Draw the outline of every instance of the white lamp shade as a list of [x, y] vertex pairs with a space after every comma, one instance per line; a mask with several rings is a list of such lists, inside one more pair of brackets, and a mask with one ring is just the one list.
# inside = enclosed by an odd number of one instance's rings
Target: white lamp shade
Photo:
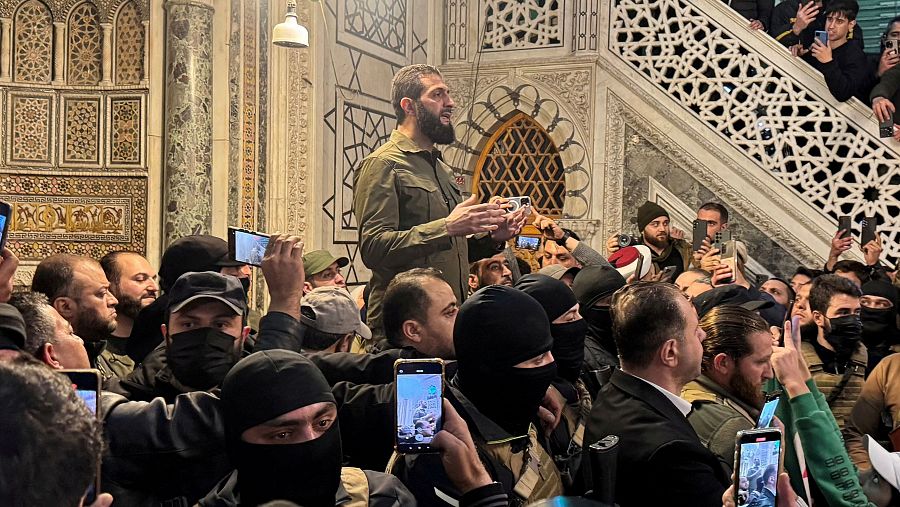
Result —
[[273, 32], [273, 44], [284, 47], [299, 48], [305, 48], [309, 46], [309, 33], [306, 27], [299, 24], [296, 17], [293, 13], [289, 13], [286, 17], [284, 22], [275, 26]]

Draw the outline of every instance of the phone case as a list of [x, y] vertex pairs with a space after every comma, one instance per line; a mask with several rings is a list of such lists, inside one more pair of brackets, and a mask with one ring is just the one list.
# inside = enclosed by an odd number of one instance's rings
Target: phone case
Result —
[[[395, 361], [394, 368], [395, 404], [400, 403], [400, 398], [397, 392], [398, 386], [398, 375], [399, 367], [404, 364], [427, 363], [435, 363], [440, 365], [441, 387], [440, 398], [437, 402], [442, 404], [444, 387], [445, 365], [443, 360], [438, 358], [431, 359], [399, 359]], [[403, 454], [413, 454], [434, 453], [438, 451], [429, 447], [415, 448], [402, 447], [399, 440], [401, 431], [401, 422], [399, 419], [400, 405], [395, 405], [394, 414], [395, 429], [394, 440], [394, 447], [397, 452]], [[435, 435], [441, 428], [443, 424], [443, 408], [441, 405], [439, 420], [439, 424], [432, 429]], [[415, 429], [412, 431], [416, 432], [419, 430]]]

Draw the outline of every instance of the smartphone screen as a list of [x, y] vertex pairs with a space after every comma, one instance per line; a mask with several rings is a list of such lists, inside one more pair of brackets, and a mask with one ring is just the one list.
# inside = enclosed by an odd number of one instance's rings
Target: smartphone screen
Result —
[[[58, 370], [63, 374], [67, 376], [79, 398], [83, 401], [94, 416], [99, 418], [100, 373], [95, 369], [82, 369], [78, 370]], [[98, 468], [95, 478], [86, 491], [84, 504], [88, 505], [94, 502], [99, 491], [100, 474]]]
[[399, 453], [413, 453], [436, 452], [430, 445], [436, 433], [442, 428], [442, 408], [443, 362], [438, 359], [430, 360], [400, 360], [395, 363], [396, 379], [396, 448]]
[[236, 261], [256, 266], [260, 266], [269, 242], [269, 236], [265, 234], [231, 227], [229, 227], [229, 247], [232, 258]]
[[540, 237], [524, 236], [518, 236], [516, 239], [516, 249], [526, 249], [536, 251], [539, 249], [540, 243]]
[[767, 400], [762, 410], [756, 427], [759, 428], [767, 428], [771, 426], [771, 423], [774, 417], [775, 411], [778, 405], [780, 398], [776, 395]]
[[739, 432], [735, 467], [738, 472], [735, 477], [736, 482], [735, 486], [736, 502], [737, 506], [752, 505], [775, 505], [777, 479], [779, 471], [781, 447], [781, 432], [776, 429], [762, 429]]
[[9, 222], [11, 214], [11, 205], [5, 202], [0, 201], [0, 251], [5, 246], [7, 239]]

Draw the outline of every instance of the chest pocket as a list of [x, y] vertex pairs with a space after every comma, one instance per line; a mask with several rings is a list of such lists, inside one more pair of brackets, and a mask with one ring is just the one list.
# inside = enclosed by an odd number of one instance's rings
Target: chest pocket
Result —
[[407, 230], [414, 226], [444, 217], [449, 214], [443, 195], [439, 187], [432, 177], [424, 177], [402, 169], [397, 169], [396, 176], [397, 194], [399, 198], [399, 225], [402, 230]]

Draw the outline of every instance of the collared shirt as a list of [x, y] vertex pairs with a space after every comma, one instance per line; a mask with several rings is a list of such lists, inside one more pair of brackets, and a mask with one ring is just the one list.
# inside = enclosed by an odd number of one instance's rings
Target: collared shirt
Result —
[[692, 409], [691, 403], [676, 395], [656, 384], [647, 380], [632, 374], [628, 373], [636, 378], [645, 382], [661, 392], [665, 397], [669, 399], [678, 410], [686, 417]]

